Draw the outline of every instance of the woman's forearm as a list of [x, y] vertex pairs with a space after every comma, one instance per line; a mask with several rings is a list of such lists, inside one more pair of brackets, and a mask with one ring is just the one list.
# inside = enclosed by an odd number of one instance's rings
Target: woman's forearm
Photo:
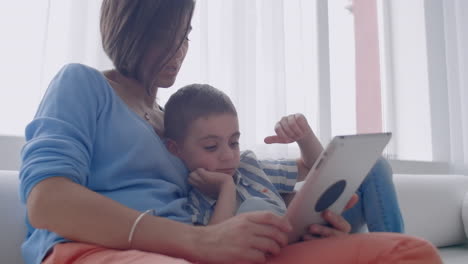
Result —
[[31, 192], [27, 200], [28, 214], [31, 224], [37, 228], [50, 230], [70, 240], [95, 244], [110, 248], [125, 249], [131, 248], [188, 258], [193, 258], [196, 237], [201, 230], [192, 226], [180, 223], [167, 219], [146, 215], [141, 220], [136, 227], [131, 245], [128, 240], [130, 230], [136, 219], [142, 213], [124, 206], [108, 198], [90, 190], [63, 177], [53, 177], [40, 182]]

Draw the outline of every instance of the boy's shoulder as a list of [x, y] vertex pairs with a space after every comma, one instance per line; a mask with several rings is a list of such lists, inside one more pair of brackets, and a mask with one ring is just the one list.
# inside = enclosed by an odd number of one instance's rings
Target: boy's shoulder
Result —
[[[243, 150], [245, 151], [241, 151], [240, 158], [240, 162], [242, 167], [242, 164], [246, 164], [246, 163], [251, 165], [259, 164], [259, 162], [260, 162], [255, 153], [251, 150]], [[255, 165], [257, 166], [259, 165]]]
[[251, 166], [258, 167], [260, 166], [259, 162], [254, 152], [250, 150], [245, 150], [241, 152], [240, 157], [240, 161], [239, 168], [243, 168], [245, 169]]
[[243, 159], [241, 158], [251, 157], [256, 159], [256, 157], [255, 153], [251, 150], [243, 150], [245, 151], [241, 151], [240, 156], [241, 160]]

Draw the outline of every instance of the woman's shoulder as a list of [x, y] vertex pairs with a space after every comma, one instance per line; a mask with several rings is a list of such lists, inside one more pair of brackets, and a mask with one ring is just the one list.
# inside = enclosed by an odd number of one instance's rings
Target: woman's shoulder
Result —
[[101, 97], [106, 95], [109, 87], [102, 73], [96, 69], [89, 66], [77, 63], [71, 63], [63, 66], [58, 72], [52, 80], [48, 88], [48, 93], [55, 93], [81, 96], [85, 95], [90, 96], [96, 96]]
[[78, 63], [70, 63], [65, 65], [61, 68], [56, 76], [56, 77], [77, 79], [78, 78], [86, 78], [84, 79], [94, 78], [99, 81], [103, 80], [102, 74], [96, 69], [86, 65]]

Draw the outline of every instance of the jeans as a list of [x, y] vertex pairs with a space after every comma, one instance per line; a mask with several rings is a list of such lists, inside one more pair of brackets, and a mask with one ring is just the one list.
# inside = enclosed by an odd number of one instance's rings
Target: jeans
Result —
[[346, 211], [341, 215], [352, 225], [352, 233], [360, 232], [366, 224], [369, 232], [393, 232], [404, 233], [404, 222], [400, 210], [392, 177], [393, 175], [391, 167], [386, 159], [380, 158], [371, 170], [364, 181], [358, 189], [357, 194], [359, 197], [359, 202], [352, 208]]
[[[352, 208], [344, 212], [342, 216], [350, 223], [352, 228], [351, 232], [356, 233], [363, 230], [366, 225], [369, 232], [391, 232], [404, 233], [404, 224], [400, 210], [392, 178], [393, 174], [392, 170], [386, 159], [380, 158], [376, 163], [358, 189], [357, 194], [360, 197], [358, 203]], [[267, 199], [253, 197], [243, 201], [236, 214], [254, 211], [270, 211], [280, 215], [285, 214], [284, 209]]]

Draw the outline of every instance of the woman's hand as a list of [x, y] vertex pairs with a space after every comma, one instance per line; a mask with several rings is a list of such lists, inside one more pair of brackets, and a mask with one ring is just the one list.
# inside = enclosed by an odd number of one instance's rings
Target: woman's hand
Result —
[[188, 180], [189, 184], [190, 184], [196, 188], [205, 195], [209, 196], [213, 199], [217, 199], [221, 191], [222, 187], [234, 182], [231, 175], [226, 174], [218, 172], [214, 172], [208, 171], [202, 168], [198, 168], [190, 173]]
[[[322, 213], [322, 217], [328, 222], [330, 226], [319, 225], [317, 224], [313, 224], [309, 226], [309, 233], [303, 236], [303, 240], [308, 240], [315, 239], [318, 237], [323, 237], [321, 238], [327, 237], [347, 235], [351, 230], [351, 225], [340, 215], [334, 213], [328, 210], [326, 210]], [[351, 198], [347, 205], [346, 204], [345, 210], [352, 208], [358, 201], [358, 197], [355, 193]]]
[[198, 259], [204, 263], [264, 263], [269, 255], [275, 255], [279, 254], [281, 247], [287, 246], [287, 234], [291, 229], [289, 222], [284, 218], [269, 212], [252, 212], [250, 213], [240, 214], [219, 224], [203, 227], [205, 234], [200, 236], [200, 241], [197, 241], [197, 252], [201, 253]]

